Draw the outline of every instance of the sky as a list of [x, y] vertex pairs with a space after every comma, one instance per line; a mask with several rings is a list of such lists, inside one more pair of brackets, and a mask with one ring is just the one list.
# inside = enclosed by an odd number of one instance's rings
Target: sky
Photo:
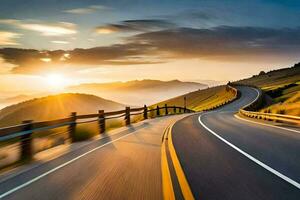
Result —
[[290, 66], [299, 61], [300, 43], [300, 1], [292, 0], [255, 0], [241, 1], [191, 0], [178, 1], [172, 0], [120, 0], [116, 1], [106, 0], [42, 0], [1, 0], [0, 13], [0, 93], [4, 96], [10, 96], [23, 93], [56, 90], [70, 85], [91, 82], [125, 81], [139, 79], [149, 79], [194, 81], [203, 82], [210, 80], [225, 82], [252, 76], [262, 70], [270, 70]]

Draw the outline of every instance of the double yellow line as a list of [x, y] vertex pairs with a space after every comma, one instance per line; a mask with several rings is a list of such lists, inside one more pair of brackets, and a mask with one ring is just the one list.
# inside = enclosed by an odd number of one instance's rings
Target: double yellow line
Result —
[[161, 152], [161, 162], [162, 176], [163, 192], [163, 196], [165, 200], [170, 199], [172, 200], [175, 199], [175, 195], [172, 182], [167, 155], [166, 143], [168, 144], [168, 148], [170, 153], [171, 161], [174, 167], [177, 178], [180, 186], [181, 192], [185, 200], [194, 200], [194, 197], [191, 191], [191, 190], [184, 173], [179, 160], [176, 153], [172, 140], [172, 128], [174, 124], [173, 124], [168, 127], [165, 130], [163, 137]]

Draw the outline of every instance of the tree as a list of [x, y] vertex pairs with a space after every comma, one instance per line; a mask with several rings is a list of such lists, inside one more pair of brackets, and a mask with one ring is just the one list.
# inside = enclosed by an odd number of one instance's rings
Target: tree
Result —
[[259, 75], [265, 75], [266, 73], [264, 71], [260, 71]]

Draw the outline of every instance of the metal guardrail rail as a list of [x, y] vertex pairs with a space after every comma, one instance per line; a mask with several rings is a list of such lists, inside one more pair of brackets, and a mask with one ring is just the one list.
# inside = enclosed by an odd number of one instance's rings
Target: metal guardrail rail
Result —
[[289, 123], [298, 124], [300, 125], [300, 117], [288, 115], [276, 114], [269, 113], [255, 112], [250, 111], [240, 110], [240, 113], [244, 115], [245, 116], [252, 118], [256, 118], [261, 119], [272, 121], [281, 122], [285, 122]]
[[259, 88], [255, 86], [250, 85], [238, 84], [231, 84], [234, 86], [245, 86], [252, 87], [256, 88], [259, 92], [259, 96], [258, 97], [255, 101], [248, 105], [247, 105], [239, 110], [239, 113], [247, 117], [261, 119], [271, 121], [287, 123], [291, 123], [295, 124], [300, 125], [300, 117], [296, 116], [286, 115], [269, 113], [257, 112], [256, 110], [260, 108], [262, 105], [264, 96], [264, 92]]
[[33, 139], [32, 134], [38, 131], [43, 131], [61, 127], [68, 127], [67, 131], [72, 142], [75, 142], [76, 125], [86, 123], [98, 122], [99, 132], [100, 134], [106, 132], [106, 120], [114, 119], [123, 117], [126, 125], [131, 125], [131, 116], [142, 115], [144, 119], [148, 119], [148, 113], [152, 113], [154, 112], [156, 116], [162, 116], [161, 110], [164, 110], [164, 115], [174, 114], [189, 113], [196, 112], [192, 110], [185, 107], [171, 106], [166, 105], [163, 107], [156, 106], [158, 107], [150, 109], [146, 106], [138, 108], [133, 108], [127, 107], [123, 110], [114, 111], [110, 112], [104, 112], [104, 110], [99, 110], [98, 113], [94, 114], [77, 115], [75, 111], [71, 113], [70, 117], [61, 119], [46, 121], [38, 122], [34, 122], [30, 120], [23, 121], [23, 123], [18, 125], [8, 127], [0, 128], [0, 142], [8, 141], [13, 139], [17, 139], [16, 142], [21, 142], [20, 149], [21, 147], [20, 159], [22, 160], [26, 159], [27, 160], [33, 157], [32, 143]]

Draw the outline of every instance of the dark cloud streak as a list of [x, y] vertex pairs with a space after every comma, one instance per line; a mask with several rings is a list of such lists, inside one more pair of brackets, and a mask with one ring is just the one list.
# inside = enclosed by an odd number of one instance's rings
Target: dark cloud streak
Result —
[[[76, 49], [69, 51], [57, 50], [59, 51], [47, 51], [41, 52], [36, 50], [5, 48], [7, 49], [0, 49], [0, 53], [5, 61], [17, 65], [13, 70], [14, 73], [34, 73], [52, 66], [60, 66], [61, 64], [86, 65], [124, 65], [145, 64], [166, 62], [172, 59], [184, 59], [195, 58], [215, 60], [233, 60], [237, 61], [245, 59], [249, 62], [259, 59], [272, 58], [284, 58], [290, 56], [298, 56], [300, 52], [300, 28], [288, 28], [276, 29], [257, 27], [242, 27], [221, 26], [209, 29], [179, 28], [147, 32], [127, 37], [126, 43], [113, 45], [104, 47], [98, 47], [87, 49]], [[46, 63], [40, 59], [46, 57], [51, 59], [52, 63]], [[61, 59], [65, 53], [71, 54], [67, 59]]]
[[102, 33], [102, 31], [113, 32], [138, 32], [153, 31], [162, 29], [166, 29], [171, 28], [176, 26], [171, 22], [165, 20], [155, 19], [143, 19], [141, 20], [126, 20], [121, 22], [117, 24], [107, 24], [103, 26], [99, 26], [95, 28], [95, 32]]
[[134, 36], [131, 40], [137, 43], [142, 42], [146, 43], [157, 48], [158, 51], [171, 53], [176, 57], [196, 57], [200, 58], [203, 57], [226, 56], [236, 56], [237, 58], [242, 55], [248, 55], [260, 53], [264, 56], [267, 54], [282, 54], [299, 53], [300, 49], [299, 42], [300, 44], [300, 28], [290, 29], [291, 28], [275, 29], [256, 27], [242, 27], [221, 26], [210, 29], [203, 29], [183, 28], [153, 32], [145, 33]]

